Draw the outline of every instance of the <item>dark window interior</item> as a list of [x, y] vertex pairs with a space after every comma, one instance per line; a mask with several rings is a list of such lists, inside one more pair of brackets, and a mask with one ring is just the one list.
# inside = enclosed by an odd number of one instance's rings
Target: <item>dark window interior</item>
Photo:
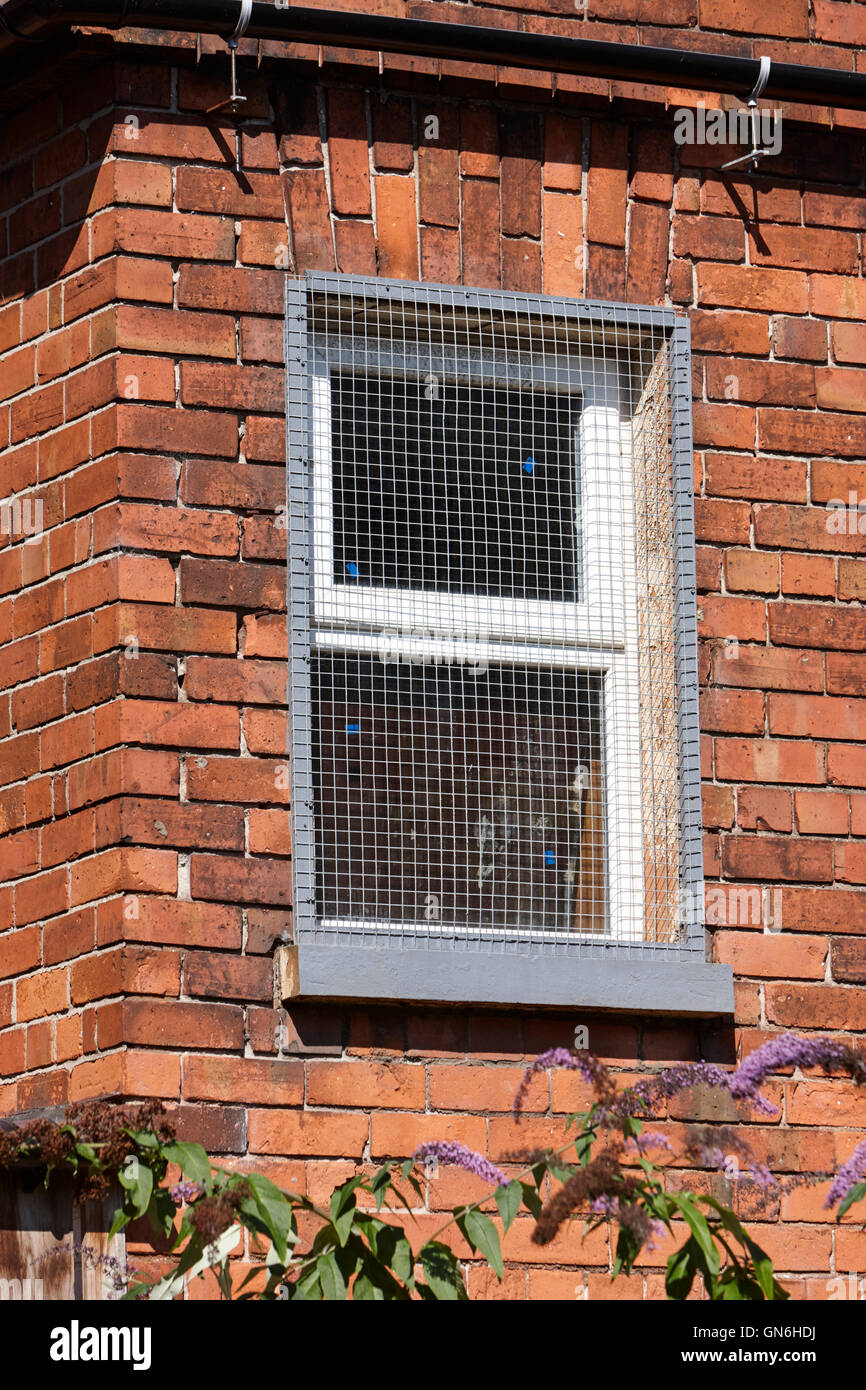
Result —
[[387, 662], [375, 657], [322, 653], [313, 656], [314, 752], [319, 914], [329, 917], [487, 927], [603, 931], [605, 923], [602, 738], [602, 679], [594, 674], [501, 666], [479, 669], [469, 665]]
[[438, 379], [335, 372], [331, 374], [332, 414], [334, 581], [340, 584], [442, 591], [539, 600], [573, 601], [580, 599], [577, 430], [580, 402], [575, 395], [531, 389], [524, 385], [481, 387]]

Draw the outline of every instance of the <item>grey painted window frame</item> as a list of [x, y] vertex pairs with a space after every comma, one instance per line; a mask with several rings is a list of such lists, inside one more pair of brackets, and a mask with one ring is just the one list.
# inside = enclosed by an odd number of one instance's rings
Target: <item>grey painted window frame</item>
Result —
[[[278, 973], [287, 982], [280, 993], [298, 998], [572, 1008], [704, 1016], [733, 1014], [732, 967], [708, 962], [703, 907], [703, 878], [690, 348], [689, 322], [668, 308], [585, 301], [403, 281], [376, 280], [330, 272], [308, 272], [303, 280], [287, 279], [285, 329], [286, 365], [289, 670], [294, 945]], [[557, 314], [600, 324], [664, 331], [670, 342], [671, 433], [675, 547], [674, 568], [679, 735], [682, 890], [689, 928], [682, 944], [582, 942], [577, 950], [562, 941], [440, 940], [426, 933], [418, 946], [390, 941], [321, 940], [316, 921], [311, 676], [312, 426], [307, 307], [309, 293], [318, 290], [411, 300], [447, 293], [448, 303], [472, 305], [481, 293], [487, 306], [524, 312], [555, 305]]]

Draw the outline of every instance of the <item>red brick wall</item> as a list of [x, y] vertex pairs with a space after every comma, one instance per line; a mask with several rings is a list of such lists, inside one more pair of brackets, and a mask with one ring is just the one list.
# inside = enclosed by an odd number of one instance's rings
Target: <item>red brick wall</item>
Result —
[[[676, 148], [661, 91], [431, 62], [324, 53], [321, 67], [262, 44], [262, 73], [246, 64], [241, 176], [234, 173], [234, 129], [203, 114], [227, 93], [225, 56], [196, 65], [192, 39], [146, 49], [120, 43], [81, 80], [11, 110], [0, 131], [6, 174], [0, 199], [0, 496], [42, 502], [44, 530], [33, 539], [0, 536], [0, 1114], [97, 1094], [164, 1097], [179, 1107], [187, 1133], [319, 1196], [363, 1162], [408, 1152], [429, 1137], [457, 1138], [496, 1157], [519, 1141], [551, 1141], [583, 1098], [572, 1075], [537, 1081], [522, 1132], [507, 1117], [523, 1063], [587, 1023], [592, 1047], [628, 1074], [677, 1059], [733, 1060], [779, 1029], [866, 1033], [866, 784], [862, 536], [828, 532], [826, 501], [864, 488], [864, 152], [860, 116], [786, 112], [783, 152], [756, 177], [720, 177], [721, 147]], [[681, 306], [693, 330], [707, 874], [715, 893], [714, 953], [737, 973], [736, 1026], [563, 1013], [273, 1006], [272, 945], [291, 930], [286, 761], [281, 309], [285, 276], [311, 267]], [[642, 28], [642, 39], [853, 66], [848, 4], [712, 5], [713, 21], [671, 1], [639, 8], [681, 29]], [[866, 1112], [847, 1081], [779, 1078], [780, 1120], [749, 1125], [756, 1150], [782, 1175], [835, 1167], [863, 1134]], [[738, 1199], [796, 1295], [827, 1296], [827, 1276], [865, 1268], [866, 1236], [826, 1221], [822, 1187], [799, 1187], [763, 1205], [745, 1188]], [[581, 1247], [573, 1234], [540, 1251], [519, 1222], [510, 1239], [506, 1297], [607, 1297], [609, 1248], [603, 1231]], [[414, 14], [583, 33], [566, 0], [529, 7], [410, 6]], [[587, 33], [633, 40], [635, 5], [591, 0]], [[775, 906], [775, 918], [730, 925], [734, 888], [758, 886]], [[615, 1296], [662, 1297], [663, 1248]], [[430, 1193], [434, 1214], [475, 1189], [447, 1169]], [[759, 20], [793, 39], [752, 38]], [[486, 1297], [490, 1282], [473, 1269], [471, 1291]], [[428, 115], [439, 117], [439, 140], [424, 139]]]

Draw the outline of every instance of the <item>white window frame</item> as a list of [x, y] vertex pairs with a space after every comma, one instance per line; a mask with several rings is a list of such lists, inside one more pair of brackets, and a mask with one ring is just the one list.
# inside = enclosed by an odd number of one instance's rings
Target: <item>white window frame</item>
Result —
[[[483, 360], [462, 350], [430, 353], [401, 347], [398, 353], [379, 351], [362, 339], [354, 339], [330, 354], [314, 341], [311, 362], [312, 496], [312, 587], [311, 642], [315, 648], [379, 655], [382, 659], [522, 665], [588, 671], [602, 676], [606, 824], [607, 940], [633, 942], [642, 935], [645, 907], [637, 648], [638, 641], [630, 427], [623, 411], [626, 389], [613, 361], [587, 355], [564, 370], [540, 354], [490, 354]], [[334, 583], [331, 371], [461, 379], [558, 391], [581, 396], [578, 444], [582, 587], [580, 602], [540, 601]], [[429, 936], [429, 924], [329, 918], [321, 923], [326, 929]], [[598, 943], [598, 933], [472, 927], [471, 936]], [[611, 534], [622, 538], [620, 547], [610, 545]], [[613, 562], [615, 553], [623, 562], [617, 573]]]

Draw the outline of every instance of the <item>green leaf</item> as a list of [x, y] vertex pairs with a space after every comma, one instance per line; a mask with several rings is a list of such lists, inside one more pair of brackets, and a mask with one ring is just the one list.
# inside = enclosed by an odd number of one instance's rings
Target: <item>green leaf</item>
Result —
[[363, 1175], [357, 1175], [333, 1191], [330, 1201], [330, 1213], [333, 1222], [347, 1207], [356, 1205], [355, 1191], [364, 1181]]
[[628, 1227], [620, 1225], [612, 1274], [614, 1279], [624, 1270], [627, 1276], [631, 1273], [634, 1262], [640, 1252], [642, 1242]]
[[501, 1186], [495, 1190], [494, 1196], [502, 1221], [504, 1230], [506, 1233], [519, 1212], [523, 1199], [523, 1191], [522, 1184], [515, 1179], [506, 1186]]
[[141, 1130], [127, 1129], [125, 1133], [140, 1147], [150, 1149], [157, 1149], [160, 1145], [160, 1141], [155, 1133], [148, 1130]]
[[330, 1301], [346, 1301], [348, 1289], [333, 1252], [329, 1252], [320, 1257], [316, 1264], [316, 1268], [323, 1293], [324, 1299]]
[[339, 1216], [332, 1220], [332, 1227], [336, 1235], [337, 1241], [340, 1246], [345, 1246], [351, 1232], [356, 1216], [356, 1207], [354, 1194], [352, 1195], [350, 1205], [346, 1206]]
[[130, 1156], [118, 1174], [118, 1180], [129, 1194], [126, 1205], [132, 1208], [132, 1215], [136, 1218], [143, 1216], [148, 1209], [153, 1191], [153, 1175], [149, 1167], [134, 1156]]
[[707, 1270], [714, 1275], [719, 1274], [720, 1264], [719, 1253], [705, 1216], [694, 1206], [691, 1198], [684, 1194], [675, 1194], [674, 1200], [691, 1230], [692, 1234], [702, 1253]]
[[115, 1212], [109, 1232], [108, 1239], [110, 1240], [123, 1229], [127, 1225], [131, 1218], [122, 1208], [118, 1208]]
[[172, 1234], [176, 1213], [176, 1208], [168, 1190], [161, 1188], [154, 1190], [146, 1213], [152, 1228], [159, 1235], [167, 1238]]
[[527, 1208], [536, 1220], [540, 1217], [543, 1209], [543, 1205], [536, 1187], [527, 1182], [521, 1182], [524, 1202]]
[[178, 1165], [185, 1176], [204, 1185], [210, 1191], [212, 1183], [212, 1173], [210, 1161], [203, 1147], [196, 1143], [173, 1141], [164, 1145], [162, 1151], [167, 1160]]
[[776, 1296], [773, 1289], [780, 1287], [775, 1284], [773, 1267], [771, 1259], [755, 1241], [751, 1238], [734, 1212], [714, 1198], [707, 1196], [703, 1198], [707, 1205], [716, 1211], [724, 1228], [738, 1240], [747, 1250], [754, 1269], [755, 1280], [765, 1299], [772, 1301]]
[[850, 1189], [840, 1204], [837, 1216], [837, 1221], [841, 1220], [853, 1204], [866, 1196], [866, 1181], [857, 1184]]
[[239, 1215], [256, 1217], [264, 1233], [269, 1237], [280, 1260], [284, 1265], [288, 1257], [288, 1248], [292, 1218], [292, 1210], [288, 1199], [270, 1179], [258, 1174], [251, 1174], [246, 1179], [252, 1193], [252, 1197], [244, 1199], [239, 1210]]
[[479, 1250], [501, 1281], [503, 1275], [503, 1261], [499, 1236], [495, 1226], [491, 1219], [476, 1208], [471, 1208], [464, 1214], [465, 1233], [470, 1237], [473, 1247]]
[[468, 1298], [458, 1260], [451, 1250], [440, 1242], [432, 1241], [421, 1247], [420, 1260], [432, 1297], [440, 1301], [462, 1301]]
[[667, 1261], [665, 1284], [669, 1300], [684, 1301], [691, 1290], [697, 1268], [697, 1259], [699, 1249], [693, 1237], [689, 1237], [682, 1247], [673, 1253]]
[[321, 1301], [324, 1297], [319, 1278], [318, 1268], [315, 1267], [295, 1283], [289, 1286], [289, 1298], [295, 1301]]

